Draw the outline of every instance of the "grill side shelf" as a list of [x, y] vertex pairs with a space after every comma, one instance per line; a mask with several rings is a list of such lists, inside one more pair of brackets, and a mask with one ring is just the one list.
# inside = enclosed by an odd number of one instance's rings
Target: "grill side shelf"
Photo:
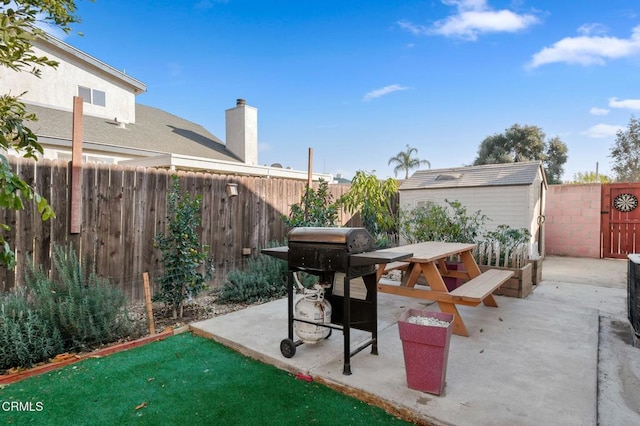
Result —
[[288, 260], [288, 255], [289, 247], [287, 246], [282, 246], [280, 247], [270, 248], [261, 250], [261, 253], [284, 260]]
[[389, 263], [402, 260], [407, 259], [413, 256], [413, 253], [400, 253], [380, 251], [374, 251], [351, 255], [350, 260], [351, 265], [356, 266]]

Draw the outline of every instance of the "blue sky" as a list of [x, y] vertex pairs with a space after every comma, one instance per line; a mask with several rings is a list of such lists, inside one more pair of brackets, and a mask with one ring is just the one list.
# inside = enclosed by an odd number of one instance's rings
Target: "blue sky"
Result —
[[238, 97], [259, 110], [259, 164], [279, 163], [297, 169], [306, 170], [308, 147], [314, 148], [314, 170], [352, 177], [356, 170], [375, 171], [380, 178], [394, 176], [387, 160], [409, 145], [417, 148], [419, 158], [429, 160], [433, 169], [471, 164], [483, 139], [516, 124], [541, 126], [548, 138], [558, 136], [569, 148], [564, 179], [571, 179], [576, 172], [594, 170], [598, 161], [600, 172], [609, 173], [612, 164], [608, 155], [618, 129], [626, 129], [631, 117], [640, 117], [640, 2], [629, 0], [534, 1], [524, 0], [341, 1], [161, 0], [80, 0], [77, 7], [81, 22], [65, 41], [145, 83], [148, 90], [137, 102], [156, 107], [196, 122], [224, 140], [224, 110], [233, 107]]

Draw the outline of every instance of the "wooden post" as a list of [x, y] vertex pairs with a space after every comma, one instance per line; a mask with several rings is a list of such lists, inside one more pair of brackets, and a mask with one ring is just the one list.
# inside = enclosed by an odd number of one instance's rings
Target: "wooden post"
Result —
[[77, 234], [81, 233], [82, 217], [82, 144], [83, 122], [83, 98], [74, 95], [73, 101], [72, 146], [71, 179], [70, 192], [70, 233]]
[[146, 310], [148, 318], [149, 324], [149, 329], [150, 335], [154, 335], [156, 331], [155, 332], [155, 327], [153, 315], [151, 296], [149, 280], [149, 276], [147, 272], [143, 272], [143, 278], [144, 290]]

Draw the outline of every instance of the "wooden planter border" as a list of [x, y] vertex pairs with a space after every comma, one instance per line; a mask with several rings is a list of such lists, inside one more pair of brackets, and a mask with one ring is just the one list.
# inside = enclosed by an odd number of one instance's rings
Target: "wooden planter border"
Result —
[[514, 276], [507, 281], [507, 282], [494, 292], [494, 294], [506, 296], [510, 297], [523, 298], [527, 297], [531, 292], [533, 288], [533, 267], [531, 262], [522, 268], [516, 269], [483, 265], [479, 265], [482, 272], [492, 269], [497, 269], [514, 271]]
[[52, 371], [88, 358], [95, 358], [109, 355], [118, 352], [138, 347], [148, 343], [161, 340], [188, 330], [188, 327], [182, 327], [177, 329], [169, 328], [157, 334], [144, 337], [133, 341], [125, 342], [83, 354], [74, 354], [64, 360], [56, 362], [51, 362], [22, 371], [10, 374], [0, 375], [0, 385], [6, 385], [14, 383], [30, 377]]

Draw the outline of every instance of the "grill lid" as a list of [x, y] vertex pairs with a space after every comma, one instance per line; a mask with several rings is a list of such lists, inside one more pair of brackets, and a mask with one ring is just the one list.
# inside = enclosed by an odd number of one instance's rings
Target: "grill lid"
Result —
[[346, 246], [346, 252], [358, 252], [375, 250], [375, 241], [369, 232], [364, 228], [347, 228], [325, 227], [299, 227], [291, 230], [288, 235], [288, 239], [289, 243], [314, 243], [337, 244]]

